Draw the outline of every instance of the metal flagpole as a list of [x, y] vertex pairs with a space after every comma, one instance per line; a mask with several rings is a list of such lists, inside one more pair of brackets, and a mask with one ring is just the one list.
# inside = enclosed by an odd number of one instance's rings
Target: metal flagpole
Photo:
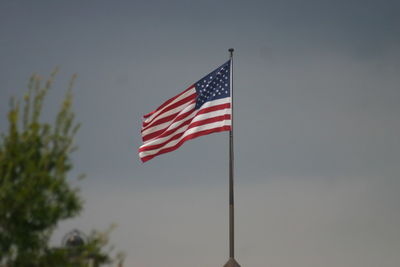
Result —
[[241, 267], [234, 258], [234, 152], [233, 131], [234, 127], [233, 126], [233, 56], [234, 48], [229, 48], [230, 56], [230, 86], [231, 108], [231, 131], [229, 131], [229, 258], [228, 262], [223, 267]]

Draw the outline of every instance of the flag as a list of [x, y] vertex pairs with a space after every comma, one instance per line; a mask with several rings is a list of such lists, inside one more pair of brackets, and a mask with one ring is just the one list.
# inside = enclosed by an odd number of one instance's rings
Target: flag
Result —
[[184, 143], [188, 140], [211, 133], [231, 130], [231, 102], [230, 79], [230, 60], [225, 63], [204, 77], [176, 96], [168, 100], [155, 110], [144, 116], [141, 131], [143, 144], [139, 149], [139, 156], [143, 163], [159, 155], [176, 150]]

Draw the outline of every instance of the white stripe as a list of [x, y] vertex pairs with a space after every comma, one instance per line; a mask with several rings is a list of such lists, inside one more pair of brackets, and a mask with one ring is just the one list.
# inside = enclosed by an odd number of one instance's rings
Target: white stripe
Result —
[[[161, 138], [154, 138], [144, 143], [141, 147], [156, 145], [164, 142], [171, 138], [171, 137], [183, 132], [187, 130], [190, 125], [191, 124], [186, 124], [188, 125], [185, 125], [169, 135]], [[194, 115], [194, 113], [192, 117], [191, 115], [191, 119]]]
[[[169, 121], [162, 124], [151, 127], [142, 132], [143, 137], [156, 131], [162, 130], [164, 126], [169, 128], [165, 130], [173, 129], [180, 124], [175, 125], [173, 123], [172, 125], [168, 127], [168, 126], [175, 117]], [[223, 104], [229, 103], [231, 102], [231, 98], [230, 97], [226, 97], [226, 98], [219, 99], [207, 102], [203, 105], [202, 105], [200, 109], [196, 111], [196, 114], [200, 111], [206, 108]], [[193, 106], [191, 105], [187, 107], [181, 112], [180, 112], [177, 116], [186, 112], [189, 111], [189, 107], [194, 107], [194, 103]], [[156, 122], [159, 119], [157, 118]]]
[[[184, 120], [174, 123], [164, 131], [163, 132], [163, 133], [176, 128], [179, 128], [174, 132], [167, 136], [163, 137], [160, 138], [156, 136], [156, 137], [149, 140], [143, 143], [143, 146], [145, 146], [157, 144], [167, 140], [168, 139], [173, 135], [175, 135], [182, 132], [186, 130], [190, 124], [190, 123], [181, 127], [180, 127], [181, 123], [182, 125], [185, 121], [193, 119], [196, 113], [193, 113]], [[162, 135], [161, 133], [159, 136]], [[160, 142], [158, 141], [161, 140]]]
[[186, 102], [185, 102], [179, 106], [175, 107], [175, 108], [170, 110], [163, 113], [162, 113], [147, 125], [143, 128], [149, 127], [159, 120], [170, 115], [180, 112], [184, 109], [194, 101], [196, 100], [194, 99], [192, 99]]
[[189, 90], [175, 99], [170, 103], [168, 105], [164, 107], [160, 110], [151, 115], [150, 117], [145, 119], [144, 122], [148, 123], [149, 122], [160, 113], [165, 109], [171, 105], [172, 105], [177, 102], [195, 93], [196, 93], [196, 91], [194, 87], [193, 88]]
[[[171, 120], [161, 124], [148, 128], [142, 132], [142, 135], [143, 137], [147, 135], [157, 131], [163, 129], [169, 125], [171, 125], [171, 121], [172, 121], [177, 117], [180, 115], [190, 111], [191, 110], [193, 110], [194, 112], [195, 103], [193, 103], [189, 105], [182, 109], [182, 111], [180, 112], [173, 118]], [[158, 119], [157, 117], [157, 119], [156, 122]]]
[[201, 109], [200, 107], [199, 111], [205, 108], [206, 108], [218, 105], [229, 103], [231, 103], [231, 98], [229, 97], [225, 97], [227, 98], [223, 98], [215, 100], [214, 100], [207, 102], [201, 106]]
[[201, 114], [196, 116], [192, 121], [193, 122], [200, 121], [202, 120], [211, 118], [228, 114], [231, 114], [231, 109], [229, 108], [225, 108], [225, 109], [214, 111], [206, 113]]
[[[194, 127], [186, 131], [179, 139], [173, 140], [162, 147], [157, 149], [146, 151], [140, 152], [139, 155], [141, 158], [152, 155], [156, 154], [160, 151], [167, 148], [172, 147], [178, 143], [187, 136], [196, 132], [213, 129], [213, 128], [217, 128], [225, 126], [230, 126], [231, 124], [231, 120], [229, 119], [230, 120], [225, 120], [212, 123], [204, 125], [201, 125], [197, 127]], [[144, 147], [144, 146], [145, 145], [141, 146]]]
[[[206, 119], [224, 115], [231, 114], [231, 111], [229, 107], [225, 109], [211, 112], [199, 115], [195, 117], [194, 118], [190, 123], [182, 127], [176, 131], [168, 135], [161, 138], [154, 138], [146, 142], [142, 145], [142, 147], [155, 145], [160, 144], [166, 141], [172, 137], [185, 131], [190, 127], [193, 122], [200, 121]], [[187, 121], [195, 115], [196, 114], [192, 113], [188, 118], [181, 122]], [[168, 128], [165, 132], [170, 130], [170, 128]], [[173, 128], [171, 129], [175, 128], [177, 127], [171, 127]]]

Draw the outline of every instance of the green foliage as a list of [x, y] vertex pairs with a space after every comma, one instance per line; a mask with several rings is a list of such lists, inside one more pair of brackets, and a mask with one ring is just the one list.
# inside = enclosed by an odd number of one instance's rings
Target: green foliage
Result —
[[48, 244], [51, 234], [60, 221], [77, 216], [82, 209], [82, 201], [78, 193], [78, 189], [70, 186], [67, 180], [67, 173], [73, 168], [70, 155], [75, 149], [73, 139], [80, 126], [74, 119], [74, 114], [71, 110], [72, 98], [71, 90], [75, 76], [71, 80], [68, 91], [52, 124], [40, 121], [45, 96], [53, 83], [56, 72], [55, 70], [48, 80], [44, 81], [37, 75], [33, 75], [30, 80], [27, 93], [21, 103], [12, 99], [8, 116], [9, 132], [0, 136], [0, 266], [87, 266], [86, 256], [98, 257], [98, 263], [106, 263], [111, 261], [110, 257], [100, 251], [105, 244], [98, 233], [94, 233], [83, 247], [79, 248], [79, 253], [75, 255], [75, 259], [71, 263], [71, 251], [63, 249], [51, 249]]
[[51, 266], [74, 267], [96, 267], [115, 262], [117, 262], [121, 267], [124, 260], [124, 253], [118, 253], [113, 261], [109, 255], [110, 255], [114, 247], [110, 247], [108, 251], [104, 252], [103, 250], [107, 245], [109, 241], [108, 237], [113, 227], [111, 227], [105, 232], [93, 231], [83, 245], [67, 248], [54, 248], [48, 251], [46, 257], [43, 258], [40, 266]]

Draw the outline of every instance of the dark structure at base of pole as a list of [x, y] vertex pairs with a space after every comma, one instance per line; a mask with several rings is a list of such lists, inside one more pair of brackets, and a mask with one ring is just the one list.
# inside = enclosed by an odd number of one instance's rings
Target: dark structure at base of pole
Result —
[[240, 267], [240, 266], [236, 261], [234, 258], [230, 258], [229, 261], [222, 267]]
[[241, 267], [234, 258], [234, 157], [233, 126], [233, 54], [234, 48], [229, 48], [230, 56], [230, 81], [231, 93], [230, 91], [231, 97], [231, 130], [229, 133], [229, 258], [228, 262], [223, 267]]

